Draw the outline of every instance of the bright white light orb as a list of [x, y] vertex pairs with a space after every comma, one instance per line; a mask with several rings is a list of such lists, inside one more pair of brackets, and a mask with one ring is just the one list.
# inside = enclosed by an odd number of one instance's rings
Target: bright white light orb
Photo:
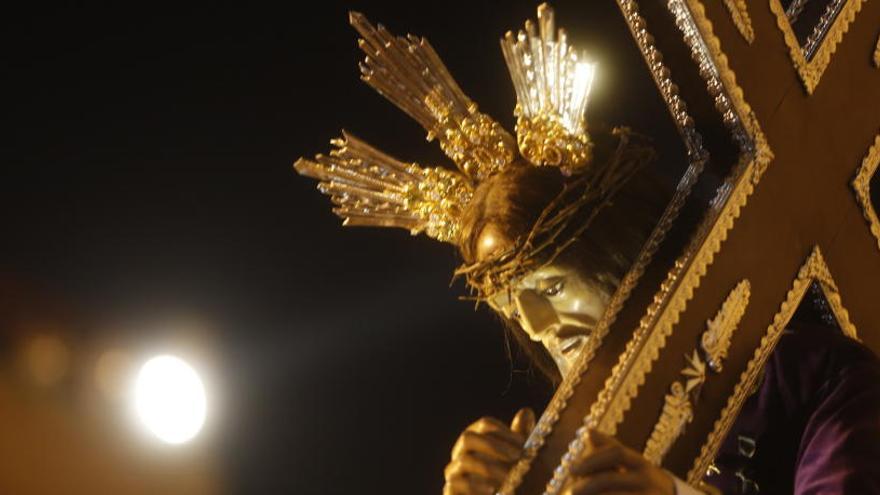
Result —
[[140, 419], [149, 430], [163, 441], [172, 444], [180, 444], [193, 438], [203, 426], [206, 413], [206, 398], [203, 384], [195, 370], [180, 358], [168, 355], [162, 355], [150, 359], [140, 369], [135, 384], [135, 410]]

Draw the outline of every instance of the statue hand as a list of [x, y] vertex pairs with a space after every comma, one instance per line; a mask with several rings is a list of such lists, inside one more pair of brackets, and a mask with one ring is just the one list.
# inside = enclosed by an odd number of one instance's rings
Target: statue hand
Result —
[[500, 487], [511, 468], [520, 456], [526, 439], [536, 423], [534, 412], [528, 408], [518, 410], [509, 427], [495, 418], [484, 417], [467, 427], [457, 440], [452, 450], [451, 460], [444, 472], [445, 478], [444, 495], [472, 495], [481, 494], [492, 495]]
[[614, 438], [595, 431], [590, 431], [591, 448], [573, 464], [571, 471], [573, 476], [563, 492], [566, 495], [585, 495], [623, 493], [661, 495], [672, 495], [676, 493], [673, 478], [665, 471], [649, 462], [639, 453], [623, 445]]

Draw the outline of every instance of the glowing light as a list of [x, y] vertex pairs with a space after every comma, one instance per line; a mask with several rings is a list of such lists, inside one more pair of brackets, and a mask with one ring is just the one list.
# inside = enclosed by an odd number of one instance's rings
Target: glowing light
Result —
[[193, 438], [201, 429], [204, 423], [206, 412], [206, 397], [202, 382], [195, 370], [184, 361], [174, 356], [162, 355], [148, 360], [139, 371], [135, 385], [135, 410], [146, 427], [162, 441], [173, 444], [183, 443]]

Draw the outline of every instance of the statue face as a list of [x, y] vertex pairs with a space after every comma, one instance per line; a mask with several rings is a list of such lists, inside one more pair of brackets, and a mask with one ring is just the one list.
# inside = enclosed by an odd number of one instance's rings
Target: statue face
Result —
[[[578, 270], [561, 263], [553, 263], [532, 271], [518, 280], [510, 293], [500, 293], [488, 302], [491, 307], [506, 317], [516, 320], [533, 341], [541, 343], [554, 360], [563, 376], [570, 370], [579, 352], [590, 337], [605, 309], [611, 296], [607, 289], [600, 288]], [[508, 239], [493, 229], [487, 228], [479, 235], [477, 257], [490, 255], [507, 244]]]

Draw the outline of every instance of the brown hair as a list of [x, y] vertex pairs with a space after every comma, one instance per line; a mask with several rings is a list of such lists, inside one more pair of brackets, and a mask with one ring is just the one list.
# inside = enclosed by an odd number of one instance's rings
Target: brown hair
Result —
[[[554, 261], [577, 269], [589, 281], [612, 293], [635, 259], [657, 221], [668, 198], [668, 194], [646, 170], [642, 170], [627, 183], [598, 214], [586, 230]], [[489, 224], [505, 233], [510, 240], [520, 239], [526, 236], [543, 210], [573, 178], [563, 176], [556, 167], [537, 167], [523, 164], [511, 167], [480, 184], [462, 218], [462, 237], [459, 247], [466, 264], [476, 262], [477, 239]], [[503, 318], [508, 331], [508, 338], [512, 337], [531, 365], [554, 384], [561, 380], [555, 364], [543, 346], [530, 340], [516, 321]]]

